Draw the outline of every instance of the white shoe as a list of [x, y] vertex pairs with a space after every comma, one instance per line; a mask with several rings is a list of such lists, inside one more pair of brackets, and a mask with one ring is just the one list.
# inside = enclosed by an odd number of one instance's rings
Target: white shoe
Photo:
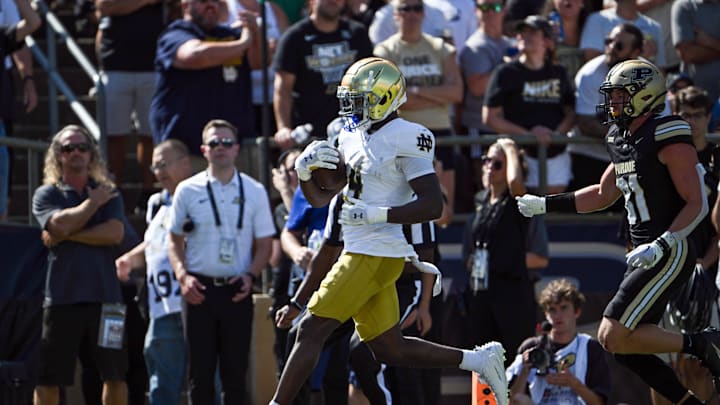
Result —
[[475, 372], [477, 372], [479, 377], [484, 383], [489, 385], [495, 396], [498, 405], [508, 405], [508, 385], [504, 365], [505, 356], [504, 355], [505, 350], [501, 344], [497, 342], [490, 342], [475, 348], [473, 352], [478, 354], [479, 358], [479, 365]]

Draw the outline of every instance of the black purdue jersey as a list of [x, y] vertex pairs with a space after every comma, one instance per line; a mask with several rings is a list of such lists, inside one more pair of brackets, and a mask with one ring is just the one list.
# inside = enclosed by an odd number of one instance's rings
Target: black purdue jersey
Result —
[[606, 137], [606, 145], [615, 170], [617, 186], [624, 196], [632, 246], [650, 242], [667, 230], [685, 203], [676, 190], [666, 165], [659, 161], [658, 152], [667, 145], [681, 143], [692, 145], [691, 129], [688, 123], [676, 116], [652, 116], [631, 135], [627, 131], [623, 132], [616, 126], [611, 127]]

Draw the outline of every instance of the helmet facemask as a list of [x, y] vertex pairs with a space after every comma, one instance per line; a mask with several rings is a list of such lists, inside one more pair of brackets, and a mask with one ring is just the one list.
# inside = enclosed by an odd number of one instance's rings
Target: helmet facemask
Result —
[[349, 130], [360, 129], [367, 129], [371, 124], [371, 120], [369, 116], [369, 102], [366, 94], [351, 90], [346, 86], [338, 86], [337, 91], [337, 98], [339, 99], [340, 109], [338, 114], [345, 119], [345, 128]]
[[340, 105], [339, 115], [345, 118], [345, 129], [349, 130], [362, 129], [367, 129], [374, 123], [385, 120], [391, 113], [395, 111], [406, 101], [405, 82], [400, 70], [391, 62], [381, 58], [373, 57], [362, 59], [349, 67], [337, 89], [337, 95]]
[[[608, 74], [606, 79], [599, 89], [604, 96], [604, 103], [597, 109], [607, 117], [605, 124], [613, 123], [626, 130], [634, 119], [648, 112], [658, 113], [664, 110], [666, 89], [663, 76], [655, 66], [647, 62], [639, 60], [628, 60], [615, 65]], [[613, 114], [612, 109], [613, 103], [611, 99], [611, 93], [616, 90], [623, 90], [628, 94], [621, 108], [616, 108]]]

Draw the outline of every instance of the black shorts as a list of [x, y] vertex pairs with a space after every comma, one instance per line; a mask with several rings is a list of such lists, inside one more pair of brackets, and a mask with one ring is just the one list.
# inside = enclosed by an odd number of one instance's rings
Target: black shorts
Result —
[[98, 346], [98, 335], [102, 303], [88, 303], [53, 306], [44, 309], [43, 318], [42, 337], [40, 347], [40, 365], [39, 384], [46, 386], [66, 386], [73, 385], [76, 360], [81, 350], [87, 353], [89, 358], [95, 362], [101, 381], [124, 381], [128, 366], [127, 350], [123, 342], [123, 349], [109, 349]]
[[645, 270], [637, 268], [629, 267], [619, 288], [604, 311], [604, 316], [618, 321], [626, 327], [633, 330], [640, 324], [648, 323], [657, 324], [662, 318], [668, 300], [675, 291], [687, 282], [694, 268], [696, 260], [695, 248], [686, 240], [681, 240], [672, 251], [652, 268]]
[[400, 323], [402, 323], [405, 319], [419, 303], [421, 295], [421, 284], [420, 273], [413, 273], [409, 274], [405, 273], [396, 281], [396, 288], [398, 296], [400, 315]]

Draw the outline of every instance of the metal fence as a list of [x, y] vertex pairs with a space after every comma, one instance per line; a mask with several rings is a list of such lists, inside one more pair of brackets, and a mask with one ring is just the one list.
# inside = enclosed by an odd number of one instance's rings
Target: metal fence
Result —
[[[27, 157], [27, 191], [28, 195], [27, 218], [27, 223], [32, 223], [31, 206], [33, 192], [40, 184], [40, 172], [38, 162], [42, 161], [43, 156], [49, 145], [48, 142], [34, 141], [13, 137], [0, 138], [0, 145], [4, 145], [16, 150], [16, 155], [23, 152]], [[252, 139], [246, 139], [243, 146], [255, 152], [251, 152], [256, 158], [258, 173], [266, 172], [270, 166], [267, 152], [268, 146], [275, 147], [273, 140], [265, 137], [260, 137]], [[484, 135], [477, 137], [461, 135], [437, 138], [437, 144], [443, 146], [491, 145], [498, 139], [507, 136], [499, 135]], [[527, 145], [537, 144], [538, 147], [538, 160], [540, 184], [540, 190], [545, 190], [547, 183], [547, 146], [539, 145], [536, 138], [531, 135], [523, 135], [519, 136], [512, 136], [513, 140], [520, 145]], [[556, 134], [551, 137], [554, 144], [600, 144], [602, 140], [583, 136], [571, 137]], [[712, 133], [707, 136], [708, 140], [713, 143], [720, 143], [720, 133]], [[263, 180], [265, 187], [269, 190], [272, 186], [267, 176]]]

